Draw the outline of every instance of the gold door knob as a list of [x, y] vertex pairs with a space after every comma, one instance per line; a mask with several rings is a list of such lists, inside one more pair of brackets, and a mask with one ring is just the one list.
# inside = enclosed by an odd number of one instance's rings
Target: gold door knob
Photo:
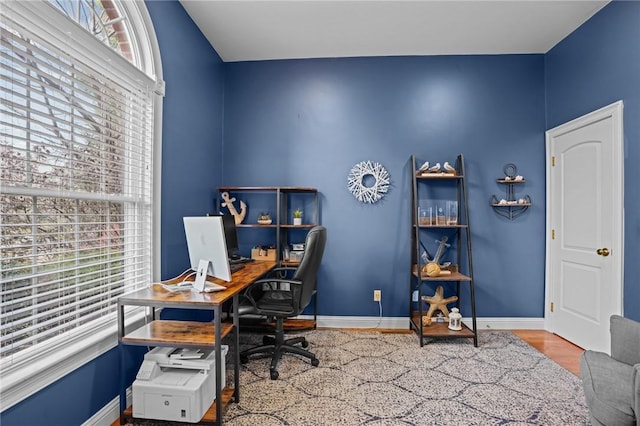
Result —
[[609, 249], [607, 248], [601, 248], [596, 251], [598, 255], [604, 256], [605, 257], [609, 255], [610, 253]]

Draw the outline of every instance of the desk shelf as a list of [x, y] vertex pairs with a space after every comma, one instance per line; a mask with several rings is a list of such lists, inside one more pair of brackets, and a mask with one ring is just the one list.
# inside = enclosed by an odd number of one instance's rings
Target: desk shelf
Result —
[[[120, 419], [121, 424], [134, 423], [174, 426], [185, 425], [191, 426], [195, 423], [181, 423], [173, 421], [167, 421], [142, 418], [134, 418], [133, 415], [132, 406], [128, 406], [122, 413]], [[210, 407], [197, 425], [213, 425], [217, 424], [216, 406], [215, 401]], [[222, 391], [222, 404], [225, 408], [229, 403], [233, 401], [234, 390], [226, 386]]]
[[[168, 320], [155, 320], [126, 335], [120, 340], [127, 345], [150, 346], [158, 346], [193, 347], [202, 347], [213, 346], [216, 344], [215, 337], [215, 326], [209, 322], [182, 321]], [[227, 323], [221, 324], [221, 335], [223, 338], [233, 330], [233, 324]]]

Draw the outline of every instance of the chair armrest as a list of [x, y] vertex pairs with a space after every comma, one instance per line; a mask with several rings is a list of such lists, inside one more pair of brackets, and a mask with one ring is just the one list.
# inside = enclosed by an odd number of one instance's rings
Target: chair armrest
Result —
[[[266, 276], [266, 278], [272, 277], [276, 277], [277, 274], [285, 273], [291, 273], [296, 271], [298, 267], [287, 266], [283, 266], [281, 267], [277, 267], [270, 270]], [[282, 276], [279, 277], [282, 278]]]
[[[261, 314], [267, 315], [276, 313], [272, 311], [267, 312], [259, 307], [260, 299], [264, 297], [265, 293], [291, 293], [292, 306], [291, 307], [293, 312], [298, 312], [300, 299], [300, 294], [302, 286], [302, 282], [298, 280], [287, 279], [283, 278], [265, 278], [254, 282], [244, 291], [243, 295], [246, 300], [250, 302], [254, 309]], [[290, 289], [283, 289], [282, 284], [287, 284]], [[290, 312], [280, 312], [286, 314]]]
[[611, 345], [611, 356], [618, 361], [631, 365], [640, 364], [640, 323], [618, 315], [612, 315], [610, 319]]

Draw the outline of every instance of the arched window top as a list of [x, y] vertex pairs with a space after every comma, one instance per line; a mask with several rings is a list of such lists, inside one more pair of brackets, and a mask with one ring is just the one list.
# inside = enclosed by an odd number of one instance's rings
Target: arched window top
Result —
[[148, 38], [149, 32], [147, 26], [152, 25], [145, 7], [139, 5], [137, 1], [105, 0], [48, 0], [48, 2], [99, 40], [149, 76], [161, 79], [158, 75], [155, 63], [159, 58], [159, 52], [157, 48], [157, 41]]
[[109, 46], [132, 63], [139, 65], [134, 59], [130, 41], [131, 36], [127, 19], [120, 11], [116, 2], [109, 0], [50, 0], [50, 3], [67, 15], [105, 44]]

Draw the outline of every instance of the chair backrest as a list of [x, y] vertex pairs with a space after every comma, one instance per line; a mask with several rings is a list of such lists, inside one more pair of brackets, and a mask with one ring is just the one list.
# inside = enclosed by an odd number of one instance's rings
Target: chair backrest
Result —
[[299, 310], [298, 314], [302, 312], [310, 302], [312, 297], [316, 290], [317, 276], [322, 259], [326, 243], [326, 228], [322, 226], [315, 226], [307, 233], [305, 244], [305, 252], [297, 269], [294, 274], [293, 279], [302, 281], [302, 290], [299, 295]]

